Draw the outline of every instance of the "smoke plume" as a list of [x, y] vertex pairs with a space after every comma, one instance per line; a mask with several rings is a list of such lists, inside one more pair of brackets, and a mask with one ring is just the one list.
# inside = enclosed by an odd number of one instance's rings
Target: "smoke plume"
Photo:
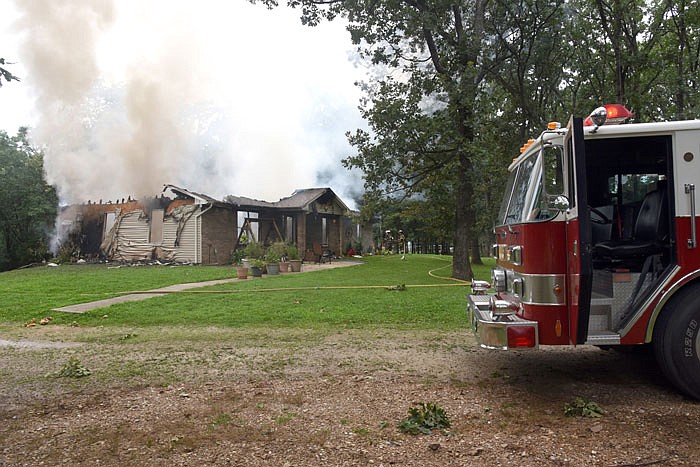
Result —
[[116, 2], [112, 0], [34, 0], [16, 3], [21, 16], [17, 26], [24, 38], [20, 57], [27, 69], [27, 81], [35, 90], [37, 119], [32, 131], [33, 142], [45, 151], [46, 181], [57, 186], [62, 204], [128, 197], [140, 198], [159, 194], [164, 184], [171, 183], [220, 198], [229, 193], [274, 201], [297, 189], [328, 184], [352, 205], [349, 195], [362, 185], [358, 175], [346, 173], [338, 161], [350, 152], [343, 133], [362, 124], [356, 106], [359, 96], [351, 83], [362, 77], [348, 59], [349, 39], [339, 24], [300, 29], [297, 12], [282, 9], [272, 12], [246, 2], [203, 2], [168, 1]]

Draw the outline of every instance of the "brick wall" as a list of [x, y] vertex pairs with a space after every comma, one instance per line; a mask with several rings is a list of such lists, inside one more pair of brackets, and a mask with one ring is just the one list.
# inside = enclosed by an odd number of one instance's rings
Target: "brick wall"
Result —
[[237, 225], [237, 215], [235, 210], [226, 209], [218, 207], [214, 207], [202, 215], [201, 264], [231, 264], [231, 254], [233, 250], [238, 230]]

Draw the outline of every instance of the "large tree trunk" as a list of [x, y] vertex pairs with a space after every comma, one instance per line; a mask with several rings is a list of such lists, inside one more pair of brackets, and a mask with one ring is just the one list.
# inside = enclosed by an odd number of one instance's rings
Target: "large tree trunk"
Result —
[[474, 222], [474, 215], [471, 200], [473, 193], [472, 179], [471, 174], [472, 166], [471, 162], [466, 154], [461, 154], [459, 164], [459, 176], [455, 217], [454, 251], [453, 258], [453, 277], [462, 280], [471, 280], [473, 275], [469, 258], [469, 251], [471, 226]]
[[470, 247], [471, 251], [470, 255], [471, 259], [471, 264], [473, 265], [477, 264], [478, 265], [483, 265], [483, 262], [481, 256], [478, 234], [477, 236], [475, 232], [472, 232], [471, 237], [471, 243]]

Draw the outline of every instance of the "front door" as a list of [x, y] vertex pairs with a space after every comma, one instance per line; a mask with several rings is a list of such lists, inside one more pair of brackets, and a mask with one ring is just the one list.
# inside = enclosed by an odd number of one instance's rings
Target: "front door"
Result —
[[565, 140], [565, 168], [567, 175], [567, 189], [570, 205], [566, 213], [567, 275], [567, 300], [569, 315], [569, 330], [570, 342], [575, 345], [585, 343], [587, 337], [592, 281], [591, 237], [590, 214], [588, 208], [586, 187], [585, 150], [583, 132], [583, 119], [571, 117], [567, 127], [568, 131]]

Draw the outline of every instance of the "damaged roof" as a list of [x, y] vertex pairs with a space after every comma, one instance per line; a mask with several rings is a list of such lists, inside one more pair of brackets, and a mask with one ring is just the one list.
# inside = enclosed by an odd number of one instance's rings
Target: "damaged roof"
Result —
[[259, 208], [270, 208], [311, 211], [311, 205], [315, 202], [327, 204], [335, 200], [344, 212], [348, 212], [349, 209], [330, 187], [325, 188], [312, 188], [296, 190], [290, 197], [283, 198], [276, 202], [270, 202], [235, 196], [230, 195], [225, 198], [227, 202], [231, 203], [240, 208], [248, 208], [252, 209]]
[[225, 202], [232, 204], [240, 208], [271, 208], [275, 207], [274, 204], [269, 202], [245, 197], [229, 195], [224, 198]]
[[196, 204], [209, 204], [221, 206], [224, 206], [228, 203], [223, 203], [220, 201], [209, 196], [195, 192], [169, 184], [165, 184], [163, 191], [164, 193], [168, 189], [178, 195], [182, 195], [194, 199]]

